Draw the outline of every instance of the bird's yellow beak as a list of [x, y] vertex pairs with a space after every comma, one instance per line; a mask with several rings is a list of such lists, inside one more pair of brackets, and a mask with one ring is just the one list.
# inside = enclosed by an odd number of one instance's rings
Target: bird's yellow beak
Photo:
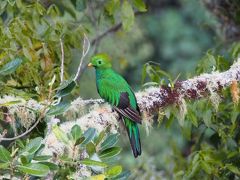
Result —
[[88, 67], [92, 67], [93, 65], [94, 64], [90, 63], [89, 62]]

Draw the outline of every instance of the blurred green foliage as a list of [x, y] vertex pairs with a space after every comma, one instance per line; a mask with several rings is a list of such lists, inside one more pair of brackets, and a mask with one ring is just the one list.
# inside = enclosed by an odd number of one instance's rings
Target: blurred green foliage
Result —
[[[86, 70], [87, 58], [85, 59], [78, 82], [73, 81], [72, 77], [77, 70], [82, 51], [84, 34], [94, 43], [90, 50], [89, 56], [97, 52], [108, 52], [113, 58], [113, 64], [115, 69], [123, 74], [135, 89], [148, 86], [168, 84], [173, 85], [176, 80], [213, 71], [224, 71], [228, 69], [235, 58], [239, 57], [240, 45], [237, 41], [232, 44], [223, 41], [216, 20], [199, 1], [180, 0], [168, 1], [153, 1], [131, 0], [101, 0], [97, 1], [89, 0], [44, 0], [40, 1], [26, 0], [1, 0], [0, 8], [0, 96], [8, 94], [22, 97], [26, 100], [33, 98], [38, 102], [43, 101], [49, 101], [44, 118], [41, 118], [43, 124], [49, 121], [50, 117], [57, 116], [66, 121], [62, 115], [68, 108], [71, 100], [79, 95], [84, 98], [97, 97], [93, 70]], [[234, 105], [231, 98], [230, 88], [222, 91], [220, 104], [211, 103], [210, 98], [186, 102], [187, 112], [184, 120], [179, 119], [179, 108], [173, 106], [167, 108], [154, 117], [154, 124], [148, 136], [143, 126], [141, 130], [143, 153], [138, 159], [134, 159], [129, 149], [129, 143], [127, 138], [121, 138], [120, 147], [116, 146], [120, 134], [110, 134], [107, 129], [98, 134], [94, 128], [90, 128], [84, 132], [76, 125], [72, 127], [71, 132], [67, 134], [57, 125], [52, 128], [56, 137], [68, 150], [65, 156], [58, 157], [62, 163], [58, 164], [52, 162], [55, 157], [40, 154], [43, 148], [42, 137], [46, 135], [46, 127], [42, 125], [23, 139], [9, 144], [5, 143], [0, 146], [0, 175], [6, 174], [7, 178], [33, 176], [44, 177], [51, 171], [55, 173], [55, 178], [64, 179], [73, 179], [78, 165], [86, 166], [94, 179], [201, 179], [236, 179], [240, 177], [239, 150], [239, 105]], [[4, 113], [10, 104], [16, 104], [20, 102], [11, 101], [1, 105], [1, 130], [4, 129], [7, 118]], [[60, 83], [61, 47], [61, 39], [63, 43], [65, 66], [64, 77], [65, 81]], [[76, 160], [72, 153], [75, 148], [79, 154], [83, 153], [87, 156]], [[122, 29], [117, 29], [112, 32], [107, 31], [122, 22]], [[61, 104], [55, 105], [55, 98], [63, 97]], [[38, 119], [42, 112], [33, 111]], [[21, 133], [25, 131], [23, 127], [17, 126]], [[104, 32], [107, 32], [103, 39], [98, 39]], [[9, 128], [8, 133], [13, 131]]]
[[[118, 134], [110, 134], [107, 129], [98, 134], [95, 129], [90, 128], [83, 133], [80, 127], [76, 125], [72, 127], [71, 132], [66, 134], [61, 128], [56, 125], [51, 128], [59, 142], [64, 144], [67, 150], [64, 156], [47, 156], [41, 153], [44, 147], [42, 136], [46, 136], [46, 124], [52, 117], [59, 116], [62, 120], [66, 120], [62, 115], [70, 106], [71, 97], [69, 95], [66, 100], [61, 98], [70, 94], [73, 89], [78, 96], [80, 91], [77, 91], [75, 79], [73, 80], [72, 75], [77, 76], [76, 69], [74, 73], [68, 73], [68, 66], [73, 62], [73, 56], [78, 57], [78, 61], [74, 66], [79, 68], [79, 57], [83, 56], [81, 52], [86, 51], [84, 42], [90, 39], [98, 38], [99, 34], [97, 27], [101, 27], [103, 31], [110, 26], [118, 22], [122, 22], [124, 31], [128, 31], [133, 27], [135, 14], [134, 11], [147, 11], [143, 1], [137, 0], [120, 2], [119, 0], [109, 1], [88, 2], [84, 0], [60, 1], [51, 0], [35, 1], [29, 0], [25, 1], [21, 0], [2, 0], [0, 4], [0, 78], [1, 90], [0, 95], [4, 103], [1, 104], [1, 135], [9, 137], [30, 131], [31, 133], [22, 140], [18, 138], [14, 139], [13, 143], [4, 143], [4, 146], [0, 145], [0, 176], [9, 179], [15, 178], [44, 177], [49, 175], [50, 171], [55, 173], [51, 176], [57, 179], [73, 179], [81, 175], [81, 168], [85, 168], [85, 171], [89, 174], [82, 174], [82, 177], [98, 176], [102, 178], [114, 179], [129, 177], [129, 171], [123, 171], [122, 166], [116, 164], [121, 148], [116, 146], [118, 139]], [[36, 131], [31, 131], [27, 128], [22, 126], [21, 121], [26, 121], [30, 119], [28, 116], [35, 119], [31, 119], [38, 125]], [[39, 109], [33, 109], [26, 107], [22, 104], [25, 100], [31, 100]], [[60, 63], [64, 63], [63, 82], [61, 82], [60, 75], [62, 71]], [[8, 100], [9, 97], [13, 98], [16, 96], [23, 98], [19, 101], [12, 100]], [[11, 107], [19, 112], [11, 114]], [[26, 122], [29, 126], [36, 127], [30, 122]], [[97, 11], [93, 11], [96, 7]], [[27, 112], [21, 111], [25, 109]]]

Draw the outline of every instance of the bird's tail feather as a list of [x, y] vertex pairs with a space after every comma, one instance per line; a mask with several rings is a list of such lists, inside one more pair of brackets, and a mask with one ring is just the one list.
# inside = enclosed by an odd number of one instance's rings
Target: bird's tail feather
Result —
[[129, 138], [132, 150], [133, 153], [135, 158], [141, 155], [141, 148], [140, 135], [137, 123], [133, 122], [132, 121], [127, 119], [128, 118], [123, 118], [125, 119], [125, 123]]

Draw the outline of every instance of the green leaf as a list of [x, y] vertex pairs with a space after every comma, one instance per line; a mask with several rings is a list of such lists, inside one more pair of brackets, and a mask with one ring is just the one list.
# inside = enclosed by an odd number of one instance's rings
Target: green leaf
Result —
[[210, 164], [206, 163], [205, 161], [201, 161], [200, 163], [203, 170], [208, 174], [212, 174], [213, 169]]
[[67, 145], [69, 145], [70, 142], [68, 138], [66, 133], [57, 125], [54, 125], [52, 128], [52, 130], [58, 140], [62, 142]]
[[16, 0], [7, 0], [10, 5], [13, 6], [15, 5]]
[[40, 15], [44, 15], [46, 13], [46, 9], [40, 4], [42, 3], [37, 2], [35, 5], [35, 6], [37, 10]]
[[240, 175], [240, 171], [239, 168], [231, 164], [226, 164], [225, 166], [231, 171], [236, 174], [239, 175]]
[[119, 166], [115, 166], [107, 170], [105, 174], [106, 174], [106, 176], [110, 178], [113, 177], [117, 176], [118, 175], [122, 172], [122, 167], [118, 165]]
[[25, 147], [23, 141], [19, 139], [17, 139], [16, 142], [17, 146], [21, 148], [22, 149]]
[[66, 164], [69, 164], [76, 165], [76, 161], [75, 163], [71, 158], [66, 156], [67, 155], [62, 155], [64, 156], [60, 156], [59, 158], [61, 161], [62, 162]]
[[110, 134], [104, 141], [101, 145], [101, 149], [103, 149], [103, 150], [107, 148], [109, 148], [113, 146], [117, 143], [119, 134], [115, 133], [117, 134]]
[[86, 146], [86, 148], [87, 152], [90, 157], [96, 152], [96, 149], [95, 145], [91, 142], [89, 142]]
[[23, 165], [19, 165], [18, 164], [17, 169], [24, 173], [35, 176], [42, 177], [46, 176], [49, 172], [49, 167], [43, 164], [37, 163], [30, 163], [32, 164]]
[[22, 61], [20, 58], [17, 58], [13, 60], [3, 66], [0, 70], [0, 75], [8, 75], [12, 73], [21, 65]]
[[105, 130], [101, 131], [101, 132], [95, 140], [95, 142], [96, 146], [102, 141], [105, 136], [106, 132], [105, 134]]
[[207, 127], [210, 127], [211, 123], [212, 111], [210, 110], [206, 110], [203, 115], [203, 120], [204, 122]]
[[209, 73], [213, 71], [213, 68], [216, 68], [216, 60], [214, 56], [212, 54], [210, 50], [201, 60], [196, 69], [197, 74], [200, 74], [204, 72], [207, 73]]
[[143, 0], [133, 0], [133, 3], [136, 8], [141, 12], [146, 12], [147, 11], [146, 6]]
[[88, 166], [94, 166], [107, 167], [107, 164], [103, 162], [93, 160], [89, 159], [83, 159], [85, 160], [81, 160], [80, 163]]
[[102, 158], [109, 158], [113, 157], [117, 155], [121, 152], [121, 148], [119, 147], [112, 147], [107, 149], [106, 149], [100, 152], [99, 157]]
[[48, 155], [39, 155], [41, 156], [37, 156], [33, 158], [33, 160], [38, 161], [44, 161], [48, 160], [52, 158], [52, 156]]
[[126, 0], [124, 0], [123, 4], [122, 5], [121, 12], [121, 16], [123, 27], [124, 30], [127, 31], [128, 31], [133, 27], [134, 23], [134, 12], [132, 7], [130, 3]]
[[79, 125], [74, 125], [71, 129], [71, 134], [75, 142], [81, 137], [82, 133], [81, 129]]
[[62, 114], [70, 107], [70, 103], [61, 103], [57, 105], [52, 107], [48, 110], [47, 115], [52, 116], [54, 116]]
[[18, 100], [14, 101], [5, 102], [1, 104], [0, 105], [1, 106], [10, 106], [16, 104], [22, 103], [24, 101]]
[[187, 140], [191, 140], [192, 125], [193, 124], [189, 121], [185, 121], [181, 129], [184, 136]]
[[58, 165], [55, 164], [51, 162], [38, 162], [41, 164], [48, 166], [51, 171], [59, 170], [58, 169]]
[[90, 128], [86, 130], [83, 135], [85, 138], [84, 142], [82, 143], [85, 145], [88, 143], [95, 137], [96, 133], [96, 129], [92, 128]]
[[76, 82], [74, 80], [70, 79], [71, 80], [64, 81], [61, 85], [57, 90], [56, 96], [59, 97], [63, 97], [71, 93], [71, 92], [74, 88], [76, 86]]
[[5, 163], [0, 163], [0, 169], [8, 169], [10, 164], [10, 162], [3, 162]]
[[3, 162], [10, 162], [11, 158], [10, 153], [6, 148], [1, 145], [0, 146], [0, 161]]
[[130, 171], [125, 171], [115, 177], [111, 178], [111, 180], [124, 180], [128, 179], [131, 174]]
[[1, 6], [0, 11], [0, 16], [4, 11], [5, 13], [5, 8], [7, 5], [8, 4], [7, 1], [0, 1], [0, 8]]
[[120, 5], [120, 1], [118, 0], [110, 0], [106, 2], [105, 9], [108, 13], [108, 15], [113, 16], [115, 12], [119, 7]]
[[[30, 52], [30, 49], [28, 48], [24, 45], [25, 46], [21, 49], [23, 49], [23, 53], [26, 58], [30, 61], [32, 61], [32, 56]], [[26, 43], [27, 39], [26, 40], [24, 36], [20, 36], [18, 37], [22, 39], [20, 39], [23, 45], [23, 43]]]
[[183, 179], [190, 179], [194, 177], [199, 171], [200, 170], [199, 165], [200, 167], [200, 162], [198, 161], [192, 165], [191, 171], [187, 174], [186, 173]]
[[28, 156], [22, 155], [21, 154], [20, 159], [21, 163], [24, 165], [30, 163], [29, 159], [26, 157]]
[[55, 4], [54, 4], [50, 5], [50, 6], [47, 10], [47, 14], [53, 17], [56, 17], [60, 15], [60, 12], [58, 8]]
[[77, 139], [77, 140], [74, 145], [77, 146], [75, 145], [79, 145], [84, 142], [85, 138], [85, 137], [82, 136], [81, 138]]
[[38, 138], [35, 138], [31, 140], [30, 141], [26, 146], [20, 153], [20, 154], [26, 152], [30, 153], [28, 154], [33, 154], [41, 147], [42, 139], [41, 137], [36, 137]]
[[198, 119], [195, 114], [193, 110], [192, 111], [191, 107], [188, 107], [188, 111], [187, 116], [195, 127], [198, 127]]

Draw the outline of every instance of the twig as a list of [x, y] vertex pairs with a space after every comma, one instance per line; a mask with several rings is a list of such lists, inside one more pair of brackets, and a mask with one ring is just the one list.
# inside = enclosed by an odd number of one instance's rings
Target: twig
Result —
[[79, 76], [81, 69], [81, 65], [82, 67], [83, 60], [87, 54], [90, 48], [90, 42], [87, 36], [86, 35], [85, 33], [84, 35], [84, 39], [83, 46], [82, 55], [80, 60], [80, 64], [79, 64], [77, 72], [74, 78], [74, 81], [76, 81]]
[[60, 76], [61, 84], [63, 82], [64, 78], [64, 48], [62, 38], [60, 38], [61, 53], [61, 72]]
[[46, 112], [47, 108], [48, 107], [45, 107], [42, 112], [41, 112], [39, 117], [33, 126], [29, 129], [23, 133], [17, 136], [10, 138], [6, 138], [0, 137], [0, 142], [3, 141], [11, 141], [21, 138], [29, 133], [37, 126], [40, 121], [44, 116]]
[[[98, 42], [104, 37], [110, 33], [112, 33], [118, 31], [122, 26], [122, 22], [119, 22], [119, 23], [111, 27], [96, 37], [91, 41], [92, 46], [93, 46]], [[138, 11], [134, 13], [136, 15], [134, 16], [140, 15], [143, 13]]]
[[0, 138], [0, 142], [3, 141], [10, 141], [18, 139], [26, 135], [34, 129], [40, 121], [40, 119], [38, 119], [32, 127], [23, 133], [17, 136], [10, 138]]
[[[110, 33], [118, 31], [122, 26], [122, 23], [118, 23], [118, 24], [110, 28], [95, 38], [91, 41], [91, 45], [93, 46], [97, 46], [95, 45], [99, 44], [100, 40]], [[84, 72], [87, 66], [87, 62], [86, 65], [85, 63], [81, 69], [81, 66], [79, 72], [78, 76], [80, 75], [80, 71], [81, 73]], [[95, 50], [94, 54], [96, 52], [96, 48]]]
[[91, 42], [92, 46], [93, 46], [98, 42], [104, 37], [108, 34], [114, 32], [115, 32], [121, 28], [122, 27], [122, 23], [121, 22], [112, 27], [108, 29], [104, 32], [98, 36], [94, 38]]
[[[60, 85], [61, 85], [64, 79], [64, 47], [63, 43], [62, 38], [60, 38], [60, 42], [61, 52], [61, 60], [60, 75], [60, 81], [61, 81]], [[61, 97], [58, 97], [57, 102], [56, 100], [56, 104], [59, 104], [61, 101]]]
[[[122, 26], [122, 22], [119, 22], [119, 23], [111, 27], [96, 37], [92, 40], [91, 41], [91, 45], [94, 46], [98, 45], [99, 44], [101, 39], [108, 35], [110, 33], [112, 33], [118, 31]], [[87, 66], [87, 62], [82, 68], [81, 73], [84, 72]], [[138, 11], [134, 13], [136, 15], [134, 16], [140, 15], [143, 13]], [[96, 50], [95, 51], [96, 53]]]

